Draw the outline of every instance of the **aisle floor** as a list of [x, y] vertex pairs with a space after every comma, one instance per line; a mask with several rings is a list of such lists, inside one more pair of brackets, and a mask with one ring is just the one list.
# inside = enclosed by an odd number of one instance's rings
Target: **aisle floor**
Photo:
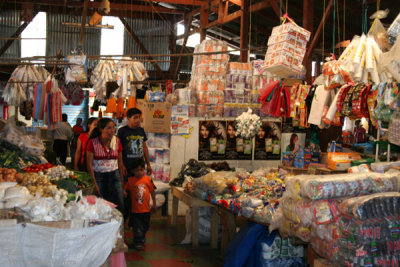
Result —
[[[200, 245], [200, 248], [193, 250], [191, 244], [187, 245], [181, 245], [180, 243], [185, 237], [185, 217], [178, 217], [178, 222], [176, 228], [169, 226], [168, 217], [163, 217], [159, 211], [152, 215], [150, 229], [146, 236], [146, 245], [142, 251], [138, 251], [133, 248], [129, 248], [129, 251], [125, 253], [126, 262], [128, 267], [134, 266], [137, 267], [188, 267], [201, 266], [205, 267], [218, 266], [224, 265], [217, 249], [211, 249], [208, 244], [206, 245]], [[132, 244], [132, 240], [133, 234], [131, 230], [125, 229], [125, 243], [129, 245]]]

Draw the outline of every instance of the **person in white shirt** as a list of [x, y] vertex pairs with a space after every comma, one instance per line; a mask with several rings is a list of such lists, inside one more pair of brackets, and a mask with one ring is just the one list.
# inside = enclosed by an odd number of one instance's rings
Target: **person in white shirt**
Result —
[[64, 166], [66, 162], [68, 145], [69, 141], [73, 135], [73, 130], [69, 123], [68, 122], [68, 118], [67, 114], [62, 114], [62, 122], [60, 123], [60, 127], [55, 130], [54, 133], [54, 138], [53, 149], [54, 151], [60, 159], [60, 161]]

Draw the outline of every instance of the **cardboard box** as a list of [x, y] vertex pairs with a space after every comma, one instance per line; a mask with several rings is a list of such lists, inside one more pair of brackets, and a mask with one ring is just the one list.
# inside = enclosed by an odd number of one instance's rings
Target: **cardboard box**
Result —
[[287, 33], [290, 33], [298, 36], [303, 39], [303, 38], [307, 41], [309, 40], [311, 33], [305, 29], [301, 27], [289, 22], [275, 27], [272, 30], [271, 36]]
[[159, 103], [147, 102], [143, 100], [137, 100], [137, 108], [142, 111], [142, 126], [146, 132], [157, 133], [170, 133], [171, 116], [172, 106], [170, 103]]
[[328, 152], [328, 160], [327, 158], [329, 168], [333, 170], [346, 170], [351, 167], [351, 161], [354, 160], [361, 160], [361, 157], [359, 153], [346, 153], [338, 152], [332, 153], [334, 152]]

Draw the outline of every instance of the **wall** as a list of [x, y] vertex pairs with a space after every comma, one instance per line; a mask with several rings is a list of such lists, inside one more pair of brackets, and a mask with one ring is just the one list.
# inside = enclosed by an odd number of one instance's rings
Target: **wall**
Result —
[[[199, 129], [198, 125], [200, 120], [206, 120], [203, 118], [190, 118], [190, 127], [194, 127], [188, 139], [182, 136], [172, 136], [171, 141], [171, 150], [170, 154], [171, 164], [171, 179], [176, 178], [183, 164], [187, 162], [191, 159], [198, 159], [198, 137]], [[236, 168], [244, 168], [250, 171], [252, 171], [262, 167], [277, 167], [281, 161], [261, 161], [257, 160], [252, 162], [248, 160], [247, 161], [239, 160], [227, 160], [230, 166]], [[235, 118], [221, 118], [221, 120], [232, 120]], [[210, 163], [214, 161], [206, 161]]]

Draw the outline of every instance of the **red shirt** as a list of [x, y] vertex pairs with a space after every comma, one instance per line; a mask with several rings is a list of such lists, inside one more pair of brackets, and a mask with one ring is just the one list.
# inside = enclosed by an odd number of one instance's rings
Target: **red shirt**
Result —
[[114, 171], [118, 169], [118, 156], [119, 152], [122, 152], [122, 146], [118, 138], [114, 136], [116, 140], [115, 149], [111, 148], [109, 149], [104, 146], [101, 142], [99, 137], [88, 140], [86, 151], [92, 152], [94, 157], [93, 160], [93, 168], [95, 172], [105, 173], [106, 172], [110, 172]]
[[84, 130], [82, 126], [75, 125], [74, 127], [73, 125], [73, 129], [74, 135], [79, 135], [84, 132]]
[[129, 177], [127, 183], [125, 183], [124, 190], [128, 190], [130, 191], [132, 207], [131, 210], [132, 213], [143, 213], [150, 212], [150, 193], [154, 191], [154, 186], [150, 177], [144, 176], [140, 178], [133, 177]]
[[82, 145], [81, 149], [81, 153], [80, 164], [83, 165], [85, 161], [86, 151], [87, 144], [89, 137], [87, 133], [83, 133], [79, 135], [79, 140], [80, 140]]

